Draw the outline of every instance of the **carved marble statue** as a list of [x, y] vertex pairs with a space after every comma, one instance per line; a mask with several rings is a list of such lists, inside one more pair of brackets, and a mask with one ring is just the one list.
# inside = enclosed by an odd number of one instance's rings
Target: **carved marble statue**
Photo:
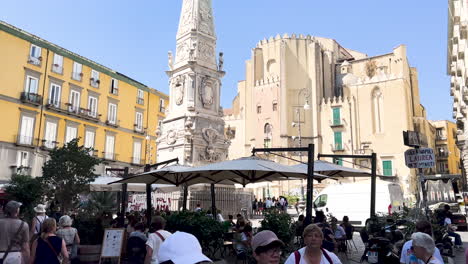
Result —
[[172, 72], [173, 68], [173, 55], [171, 51], [169, 51], [168, 54], [168, 66], [169, 70], [171, 70]]
[[219, 55], [218, 67], [218, 71], [223, 71], [224, 58], [223, 57], [223, 52], [220, 52]]
[[208, 77], [204, 77], [201, 82], [201, 86], [200, 93], [202, 103], [205, 108], [209, 108], [214, 102], [214, 84], [212, 80]]
[[183, 103], [185, 87], [185, 76], [181, 75], [180, 75], [173, 79], [172, 85], [174, 90], [175, 101], [177, 105], [181, 105]]

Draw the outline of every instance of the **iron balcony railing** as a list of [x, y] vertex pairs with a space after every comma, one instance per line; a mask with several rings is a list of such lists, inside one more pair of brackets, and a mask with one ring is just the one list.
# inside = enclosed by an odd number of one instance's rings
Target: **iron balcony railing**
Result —
[[90, 85], [95, 88], [99, 88], [100, 80], [98, 79], [90, 78]]
[[137, 98], [137, 104], [144, 105], [144, 98]]
[[36, 57], [29, 55], [28, 58], [27, 62], [34, 65], [39, 66], [41, 66], [42, 59], [41, 55], [40, 57]]
[[55, 141], [47, 140], [48, 139], [43, 139], [42, 142], [42, 146], [41, 146], [42, 148], [47, 150], [51, 150], [57, 147], [58, 147], [59, 142]]
[[54, 110], [62, 113], [71, 114], [75, 115], [82, 118], [97, 122], [99, 121], [99, 117], [101, 116], [97, 111], [79, 107], [79, 106], [71, 104], [72, 103], [63, 103], [49, 99], [48, 104], [46, 104], [46, 107], [52, 110]]
[[71, 75], [72, 79], [73, 79], [77, 81], [82, 81], [83, 73], [81, 72], [72, 72], [72, 77]]
[[102, 152], [103, 156], [103, 158], [104, 160], [115, 161], [117, 160], [118, 154], [111, 152]]
[[120, 120], [106, 120], [106, 125], [114, 127], [119, 127], [120, 125]]
[[144, 163], [144, 159], [142, 159], [139, 157], [132, 157], [130, 161], [131, 164], [138, 165], [143, 165]]
[[24, 103], [28, 103], [36, 105], [41, 105], [43, 100], [43, 98], [41, 95], [34, 93], [26, 92], [22, 92], [20, 98], [20, 100]]
[[34, 145], [36, 140], [32, 137], [27, 135], [22, 134], [18, 134], [17, 136], [16, 134], [16, 143], [17, 145], [26, 146], [32, 146]]
[[52, 71], [58, 74], [63, 74], [63, 67], [61, 65], [57, 64], [53, 64], [52, 67]]

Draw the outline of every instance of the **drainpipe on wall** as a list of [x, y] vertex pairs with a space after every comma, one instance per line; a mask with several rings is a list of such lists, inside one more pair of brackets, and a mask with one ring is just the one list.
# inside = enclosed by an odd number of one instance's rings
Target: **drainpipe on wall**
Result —
[[[354, 144], [353, 133], [352, 116], [352, 105], [351, 100], [348, 101], [349, 107], [349, 113], [350, 123], [351, 139], [351, 145], [352, 155], [354, 155]], [[353, 168], [355, 168], [355, 164], [356, 163], [352, 162], [353, 166]]]
[[49, 53], [49, 49], [47, 49], [46, 58], [44, 75], [43, 86], [42, 95], [43, 93], [43, 99], [41, 103], [40, 110], [40, 116], [39, 125], [38, 136], [37, 147], [41, 147], [39, 145], [40, 143], [43, 118], [44, 106], [44, 102], [46, 94], [45, 95], [46, 84], [48, 65]]

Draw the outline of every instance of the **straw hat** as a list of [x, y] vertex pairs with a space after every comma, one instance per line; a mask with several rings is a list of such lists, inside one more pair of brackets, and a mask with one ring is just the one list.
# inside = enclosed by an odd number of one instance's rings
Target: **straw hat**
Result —
[[46, 206], [42, 204], [38, 204], [34, 209], [35, 212], [38, 213], [45, 213], [46, 211]]

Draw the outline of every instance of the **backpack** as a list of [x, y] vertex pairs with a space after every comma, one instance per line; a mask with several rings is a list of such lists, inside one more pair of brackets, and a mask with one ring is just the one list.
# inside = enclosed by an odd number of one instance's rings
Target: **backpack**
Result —
[[[322, 248], [322, 250], [321, 248], [323, 254], [327, 260], [330, 264], [333, 264], [333, 262], [331, 258], [328, 254], [327, 251]], [[294, 253], [295, 257], [295, 264], [299, 264], [300, 262], [301, 256], [299, 251], [295, 251]]]

